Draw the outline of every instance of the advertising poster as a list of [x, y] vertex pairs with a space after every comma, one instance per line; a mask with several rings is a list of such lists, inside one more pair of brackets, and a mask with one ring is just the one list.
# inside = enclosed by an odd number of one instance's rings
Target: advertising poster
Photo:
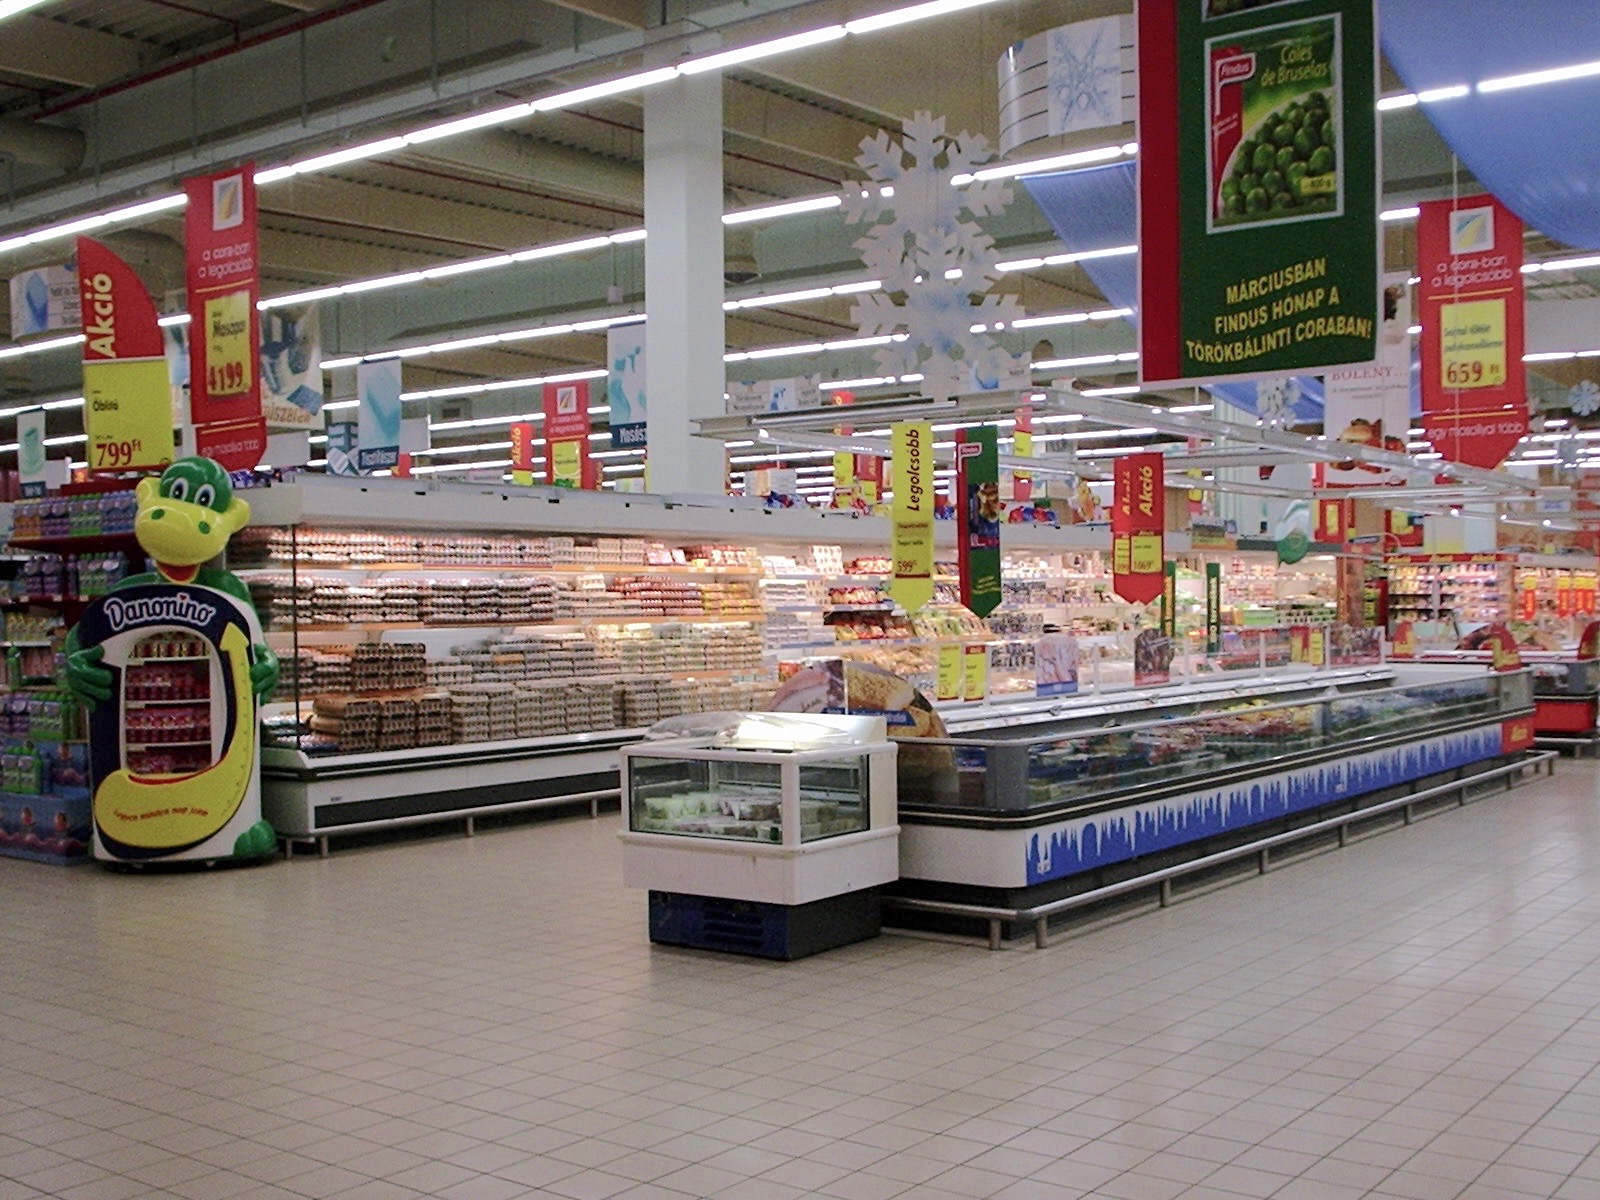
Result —
[[326, 450], [327, 454], [326, 469], [328, 474], [339, 475], [357, 475], [356, 461], [358, 437], [358, 425], [354, 422], [334, 422], [326, 426], [327, 437]]
[[607, 397], [612, 449], [642, 449], [648, 445], [647, 421], [648, 405], [645, 387], [645, 327], [640, 325], [612, 327], [607, 334]]
[[[1013, 457], [1030, 458], [1034, 456], [1033, 410], [1031, 405], [1025, 405], [1016, 409], [1012, 451]], [[1033, 475], [1018, 471], [1012, 474], [1011, 494], [1016, 504], [1023, 505], [1031, 503], [1033, 496]]]
[[77, 244], [81, 317], [85, 340], [83, 347], [84, 412], [87, 437], [86, 459], [90, 473], [160, 468], [172, 460], [174, 427], [170, 420], [170, 394], [163, 340], [154, 305], [142, 282], [121, 258], [99, 242], [80, 237]]
[[1163, 565], [1165, 560], [1163, 480], [1164, 458], [1159, 452], [1120, 456], [1115, 463], [1112, 514], [1113, 589], [1118, 596], [1132, 603], [1147, 604], [1161, 596], [1163, 589]]
[[801, 377], [729, 383], [724, 410], [731, 415], [749, 415], [819, 409], [823, 407], [819, 375], [810, 375]]
[[969, 702], [983, 701], [988, 697], [989, 646], [984, 643], [969, 643], [963, 647], [963, 669], [962, 700]]
[[381, 469], [391, 469], [397, 464], [400, 448], [401, 420], [402, 362], [397, 357], [372, 361], [363, 360], [356, 366], [358, 406], [358, 447], [355, 464], [357, 474], [368, 474]]
[[511, 445], [511, 467], [514, 485], [529, 486], [534, 483], [535, 454], [534, 449], [535, 431], [532, 422], [518, 422], [510, 425], [509, 434]]
[[1134, 649], [1134, 681], [1136, 686], [1155, 686], [1170, 682], [1170, 670], [1174, 652], [1174, 641], [1158, 629], [1145, 629], [1136, 634]]
[[1000, 535], [1004, 515], [1000, 495], [996, 429], [991, 426], [956, 432], [958, 517], [958, 572], [961, 603], [980, 618], [986, 616], [1002, 602]]
[[1076, 637], [1071, 634], [1046, 634], [1038, 639], [1035, 654], [1037, 695], [1043, 697], [1073, 694], [1079, 690], [1080, 651]]
[[953, 642], [940, 644], [937, 651], [937, 662], [935, 700], [941, 702], [953, 702], [961, 699], [963, 694], [965, 646]]
[[590, 473], [589, 461], [590, 405], [588, 380], [544, 384], [542, 394], [548, 482], [556, 486], [581, 489]]
[[46, 434], [46, 417], [43, 408], [38, 408], [17, 415], [18, 467], [20, 495], [25, 498], [43, 496], [47, 488], [47, 453], [44, 441]]
[[930, 423], [905, 421], [892, 427], [892, 465], [894, 481], [892, 511], [891, 556], [893, 571], [887, 592], [908, 613], [918, 611], [932, 600], [934, 592], [934, 548], [933, 435]]
[[313, 302], [273, 309], [261, 315], [261, 335], [260, 360], [262, 413], [269, 429], [277, 431], [319, 429], [325, 394], [321, 367], [320, 308]]
[[1446, 460], [1491, 469], [1499, 465], [1528, 430], [1526, 375], [1522, 360], [1524, 342], [1523, 231], [1521, 220], [1488, 195], [1463, 200], [1423, 202], [1417, 228], [1419, 274], [1418, 303], [1421, 326], [1421, 423], [1426, 437]]
[[33, 335], [79, 328], [80, 320], [78, 274], [66, 265], [50, 265], [18, 272], [9, 281], [12, 340], [19, 340]]
[[1308, 371], [1374, 360], [1379, 329], [1379, 248], [1374, 16], [1373, 0], [1311, 0], [1243, 6], [1216, 0], [1138, 0], [1140, 154], [1139, 179], [1141, 373], [1146, 384]]
[[1160, 618], [1160, 630], [1169, 640], [1176, 637], [1177, 598], [1176, 589], [1176, 562], [1166, 561], [1163, 565], [1163, 573]]
[[225, 172], [186, 179], [185, 245], [187, 293], [190, 316], [190, 413], [196, 426], [217, 421], [237, 421], [261, 416], [259, 367], [260, 329], [256, 303], [259, 298], [259, 252], [253, 163]]
[[[1405, 272], [1385, 275], [1376, 359], [1368, 365], [1328, 371], [1325, 376], [1325, 433], [1340, 442], [1405, 454], [1410, 418], [1411, 386], [1411, 341], [1412, 305]], [[1326, 463], [1323, 484], [1330, 487], [1404, 483], [1405, 474], [1353, 460]]]

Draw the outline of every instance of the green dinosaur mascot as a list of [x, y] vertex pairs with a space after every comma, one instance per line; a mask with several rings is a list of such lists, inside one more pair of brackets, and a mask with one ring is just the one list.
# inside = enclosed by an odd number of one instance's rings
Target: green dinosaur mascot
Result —
[[[260, 815], [257, 702], [275, 687], [279, 663], [265, 641], [247, 589], [232, 573], [203, 565], [220, 554], [233, 534], [249, 523], [249, 504], [234, 495], [227, 472], [210, 458], [192, 457], [175, 461], [158, 477], [139, 481], [135, 536], [156, 570], [129, 577], [91, 605], [67, 638], [67, 685], [90, 710], [90, 752], [96, 856], [111, 861], [136, 862], [261, 858], [276, 847], [275, 831]], [[142, 744], [129, 716], [154, 712], [158, 722], [164, 710], [138, 698], [140, 672], [197, 669], [206, 678], [201, 700], [184, 705], [191, 715], [208, 704], [203, 727], [211, 761], [199, 769], [171, 767], [135, 771], [126, 763]], [[183, 635], [180, 645], [205, 644], [205, 655], [184, 655], [181, 665], [163, 661], [161, 654], [173, 644], [173, 635]], [[158, 733], [156, 744], [145, 749], [165, 750]]]

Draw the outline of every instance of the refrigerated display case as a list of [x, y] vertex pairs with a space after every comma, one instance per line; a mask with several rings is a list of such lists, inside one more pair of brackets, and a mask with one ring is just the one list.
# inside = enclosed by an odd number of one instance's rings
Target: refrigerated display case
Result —
[[1467, 772], [1532, 745], [1533, 679], [1528, 670], [1495, 673], [1477, 665], [1421, 664], [1306, 672], [1295, 680], [1239, 679], [1230, 688], [1190, 689], [1181, 696], [1123, 694], [1105, 701], [1016, 714], [1007, 725], [952, 722], [949, 737], [929, 744], [948, 750], [949, 768], [920, 783], [901, 777], [902, 877], [897, 894], [1013, 905], [1039, 902], [1115, 878], [1136, 859], [1195, 857], [1220, 842], [1245, 839], [1274, 824], [1286, 828], [1331, 805], [1354, 805], [1447, 772]]
[[622, 832], [624, 883], [650, 891], [650, 938], [657, 942], [791, 959], [876, 934], [879, 923], [878, 889], [899, 877], [895, 759], [882, 717], [759, 713], [739, 716], [715, 734], [642, 742], [622, 749], [622, 782], [629, 827]]

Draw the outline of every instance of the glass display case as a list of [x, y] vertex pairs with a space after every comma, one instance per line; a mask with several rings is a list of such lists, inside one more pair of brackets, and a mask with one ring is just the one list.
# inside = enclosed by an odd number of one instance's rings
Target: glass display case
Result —
[[1237, 837], [1266, 823], [1292, 821], [1330, 805], [1354, 805], [1438, 777], [1454, 778], [1532, 747], [1535, 708], [1530, 671], [1495, 672], [1480, 665], [1431, 663], [1305, 674], [1298, 690], [1285, 683], [1272, 695], [1199, 693], [1184, 704], [1164, 706], [1148, 692], [1144, 704], [1036, 716], [999, 727], [958, 727], [932, 745], [949, 755], [946, 765], [919, 778], [901, 773], [901, 881], [896, 890], [911, 896], [974, 903], [1024, 903], [1082, 886], [1085, 878], [1114, 879], [1120, 864], [1152, 855], [1192, 856], [1206, 853], [1212, 839]]
[[925, 794], [906, 790], [903, 807], [978, 809], [998, 813], [1026, 812], [1100, 801], [1158, 787], [1170, 787], [1318, 751], [1348, 752], [1387, 736], [1441, 731], [1464, 722], [1495, 718], [1532, 707], [1532, 680], [1528, 671], [1494, 674], [1482, 668], [1417, 668], [1401, 668], [1403, 678], [1390, 686], [1365, 686], [1346, 692], [1334, 687], [1317, 689], [1304, 699], [1286, 699], [1271, 703], [1236, 697], [1197, 703], [1193, 711], [1148, 721], [1128, 712], [1086, 730], [1079, 721], [1029, 723], [1002, 730], [964, 732], [940, 743], [953, 749], [955, 782], [937, 781]]
[[[782, 844], [785, 763], [769, 761], [688, 759], [637, 754], [632, 757], [628, 783], [630, 828], [637, 831]], [[792, 790], [798, 795], [800, 842], [808, 842], [869, 829], [866, 759], [856, 756], [827, 762], [791, 764], [796, 777]]]
[[898, 748], [887, 739], [884, 718], [802, 714], [747, 714], [717, 727], [628, 746], [622, 751], [622, 779], [629, 827], [618, 834], [624, 845], [624, 882], [650, 890], [650, 935], [653, 941], [790, 958], [876, 934], [879, 927], [877, 889], [899, 877], [895, 763]]

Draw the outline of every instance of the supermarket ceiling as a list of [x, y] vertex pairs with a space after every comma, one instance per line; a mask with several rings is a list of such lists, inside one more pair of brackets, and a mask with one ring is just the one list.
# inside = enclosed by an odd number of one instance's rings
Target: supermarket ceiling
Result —
[[[326, 358], [639, 312], [643, 305], [642, 248], [624, 235], [643, 226], [642, 99], [637, 90], [570, 103], [427, 141], [402, 143], [396, 135], [609, 81], [662, 63], [898, 8], [891, 0], [232, 0], [45, 0], [0, 24], [0, 277], [67, 257], [65, 237], [7, 248], [8, 239], [82, 216], [154, 200], [157, 211], [95, 231], [128, 258], [170, 312], [182, 283], [182, 212], [159, 205], [185, 175], [249, 158], [265, 169], [395, 139], [380, 149], [262, 185], [263, 296], [340, 288], [400, 274], [411, 281], [329, 297], [322, 312]], [[997, 0], [972, 8], [733, 66], [724, 70], [726, 212], [830, 196], [861, 172], [853, 161], [863, 140], [925, 109], [998, 144], [997, 61], [1012, 43], [1069, 21], [1130, 11], [1129, 0]], [[842, 218], [827, 209], [728, 225], [729, 301], [725, 334], [731, 354], [849, 338], [851, 297], [827, 292], [866, 277]], [[407, 361], [407, 390], [449, 389], [593, 368], [603, 359], [604, 332], [584, 330], [417, 355]], [[1383, 113], [1386, 208], [1479, 186], [1437, 133], [1424, 104]], [[1132, 380], [1132, 330], [1124, 320], [1074, 321], [1027, 331], [1035, 358], [1104, 360], [1056, 373], [1107, 385]], [[1005, 283], [1032, 315], [1093, 313], [1109, 304], [1081, 264], [1039, 263], [1007, 272]], [[1589, 342], [1548, 349], [1600, 348], [1600, 258], [1595, 265], [1529, 275], [1531, 301], [1564, 305], [1565, 328], [1588, 331]], [[75, 351], [11, 355], [0, 344], [0, 382], [7, 400], [70, 394], [78, 386]], [[985, 225], [1006, 253], [1022, 264], [1064, 251], [1054, 228], [1019, 184], [1010, 210]], [[814, 351], [752, 359], [729, 377], [854, 376], [866, 359]], [[1005, 156], [1018, 162], [1131, 141], [1133, 126], [1019, 145]], [[428, 401], [435, 417], [494, 415], [533, 405], [509, 391]], [[1556, 406], [1600, 358], [1536, 364], [1541, 403]], [[456, 274], [454, 265], [573, 241], [584, 248]], [[1389, 266], [1410, 266], [1415, 252], [1411, 222], [1385, 223]], [[1530, 260], [1560, 260], [1589, 249], [1530, 234]], [[1568, 42], [1545, 64], [1517, 63], [1519, 71], [1600, 58], [1600, 48]], [[1386, 65], [1381, 90], [1401, 94], [1407, 85]], [[1566, 134], [1594, 140], [1594, 122], [1585, 119]]]

